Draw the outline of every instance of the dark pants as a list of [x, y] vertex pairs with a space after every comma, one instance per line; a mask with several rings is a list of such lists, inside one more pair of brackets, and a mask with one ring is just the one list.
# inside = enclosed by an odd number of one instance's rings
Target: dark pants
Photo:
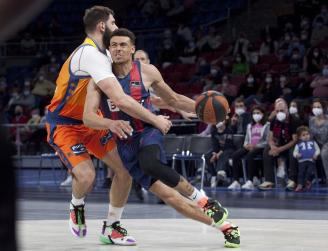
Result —
[[245, 158], [248, 170], [248, 179], [252, 179], [255, 175], [256, 171], [258, 170], [258, 166], [256, 166], [256, 163], [255, 158], [262, 154], [263, 152], [263, 148], [255, 148], [254, 150], [250, 151], [244, 148], [242, 148], [233, 153], [232, 157], [233, 161], [232, 174], [233, 179], [238, 181], [241, 176], [242, 164], [242, 158], [246, 157]]
[[264, 149], [263, 154], [264, 175], [266, 181], [274, 183], [275, 178], [274, 175], [274, 170], [275, 166], [274, 163], [277, 159], [279, 157], [283, 157], [287, 160], [288, 168], [288, 177], [295, 182], [297, 181], [297, 162], [293, 155], [292, 156], [293, 148], [290, 149], [280, 153], [278, 156], [274, 157], [270, 155], [269, 156], [270, 146], [268, 146]]
[[210, 176], [216, 176], [218, 171], [221, 170], [223, 170], [227, 172], [227, 168], [229, 159], [234, 151], [233, 149], [225, 149], [217, 161], [213, 163], [209, 163], [211, 162], [209, 161], [212, 156], [212, 152], [207, 153], [205, 157], [207, 165], [208, 172], [212, 175]]
[[304, 161], [306, 162], [302, 162], [298, 163], [298, 169], [299, 167], [298, 174], [298, 184], [300, 184], [304, 186], [306, 181], [310, 181], [311, 182], [314, 175], [314, 170], [316, 167], [315, 163], [311, 161]]

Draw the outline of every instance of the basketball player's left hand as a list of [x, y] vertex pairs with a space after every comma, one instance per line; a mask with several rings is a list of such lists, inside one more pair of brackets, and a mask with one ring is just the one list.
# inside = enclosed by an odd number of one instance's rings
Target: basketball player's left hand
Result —
[[158, 115], [157, 118], [157, 122], [155, 126], [161, 131], [164, 135], [167, 134], [170, 129], [172, 125], [172, 123], [169, 119], [169, 116]]
[[128, 121], [120, 120], [110, 120], [110, 122], [108, 126], [110, 131], [116, 134], [119, 138], [123, 139], [124, 138], [126, 139], [127, 137], [132, 135], [133, 129], [130, 125]]

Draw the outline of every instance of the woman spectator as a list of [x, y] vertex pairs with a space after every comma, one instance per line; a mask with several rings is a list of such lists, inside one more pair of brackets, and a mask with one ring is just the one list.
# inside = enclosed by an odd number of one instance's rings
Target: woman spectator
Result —
[[318, 143], [321, 150], [321, 157], [326, 177], [328, 176], [328, 117], [325, 113], [326, 109], [325, 103], [322, 100], [318, 99], [314, 99], [312, 105], [312, 111], [314, 115], [315, 116], [311, 118], [309, 122], [309, 126], [311, 134], [316, 141]]
[[241, 54], [237, 54], [235, 60], [235, 61], [232, 67], [232, 74], [237, 75], [245, 75], [249, 73], [249, 66], [247, 62], [246, 61], [246, 57]]
[[260, 47], [260, 51], [259, 52], [260, 56], [274, 54], [276, 53], [278, 46], [277, 42], [272, 40], [273, 39], [269, 36], [268, 36], [265, 41], [263, 41]]
[[258, 89], [258, 86], [253, 74], [249, 74], [246, 79], [246, 82], [242, 84], [242, 85], [239, 91], [239, 96], [241, 96], [245, 99], [246, 99], [252, 95], [255, 95]]
[[304, 117], [304, 113], [303, 110], [302, 110], [300, 105], [300, 101], [296, 99], [294, 99], [290, 102], [289, 107], [289, 111], [290, 115], [295, 117], [300, 123], [300, 125], [308, 125], [308, 119], [307, 121]]
[[312, 75], [313, 74], [320, 73], [322, 69], [323, 65], [324, 56], [321, 49], [317, 47], [313, 47], [315, 48], [310, 49], [306, 56], [305, 58], [304, 56], [304, 64], [303, 62], [304, 71]]
[[[258, 155], [262, 155], [263, 150], [267, 143], [267, 138], [269, 129], [269, 125], [266, 121], [264, 114], [265, 112], [263, 108], [259, 106], [254, 106], [251, 112], [252, 114], [252, 122], [247, 125], [247, 129], [244, 144], [242, 148], [233, 153], [232, 157], [233, 163], [232, 167], [232, 171], [233, 183], [227, 188], [233, 190], [239, 190], [240, 188], [252, 190], [254, 189], [254, 185], [252, 181], [255, 176], [257, 169], [255, 159]], [[240, 172], [242, 169], [242, 158], [246, 159], [247, 166], [249, 174], [247, 182], [241, 187], [238, 181], [240, 176]]]

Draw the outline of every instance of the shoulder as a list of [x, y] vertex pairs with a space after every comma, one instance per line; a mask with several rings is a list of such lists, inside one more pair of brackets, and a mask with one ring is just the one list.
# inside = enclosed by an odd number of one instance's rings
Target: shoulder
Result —
[[148, 78], [154, 81], [158, 81], [162, 78], [161, 75], [161, 74], [158, 69], [154, 65], [150, 64], [146, 64], [140, 63], [141, 73]]

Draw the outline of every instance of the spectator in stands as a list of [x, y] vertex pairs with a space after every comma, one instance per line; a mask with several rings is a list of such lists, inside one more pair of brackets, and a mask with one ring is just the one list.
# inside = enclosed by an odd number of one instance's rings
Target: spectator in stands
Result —
[[214, 26], [210, 26], [209, 29], [207, 37], [207, 44], [209, 51], [214, 51], [218, 49], [222, 43], [222, 38], [219, 34]]
[[286, 100], [289, 101], [293, 98], [293, 94], [292, 89], [290, 85], [289, 80], [286, 75], [281, 75], [279, 78], [279, 87], [278, 87], [281, 94], [280, 96]]
[[245, 99], [245, 103], [246, 105], [251, 103], [253, 102], [253, 98], [247, 99], [253, 95], [255, 95], [259, 87], [257, 82], [253, 74], [250, 73], [246, 78], [246, 82], [244, 83], [242, 83], [241, 87], [239, 90], [239, 96], [244, 98]]
[[55, 84], [50, 81], [46, 79], [44, 73], [40, 73], [34, 85], [32, 92], [36, 97], [36, 105], [39, 106], [47, 102], [47, 98], [48, 100], [52, 96], [54, 92], [56, 87]]
[[296, 46], [292, 51], [292, 53], [289, 60], [290, 66], [290, 73], [294, 75], [296, 75], [302, 72], [303, 70], [303, 62], [304, 60], [300, 51]]
[[298, 120], [299, 120], [300, 125], [308, 125], [308, 121], [306, 120], [305, 120], [303, 112], [301, 108], [299, 100], [295, 99], [293, 99], [289, 104], [289, 114], [294, 117]]
[[311, 42], [312, 46], [317, 46], [324, 38], [328, 36], [328, 28], [324, 23], [324, 19], [321, 17], [319, 17], [313, 27], [311, 39]]
[[309, 122], [309, 126], [311, 134], [316, 142], [318, 143], [321, 150], [321, 157], [323, 165], [325, 172], [326, 178], [328, 178], [328, 117], [326, 113], [326, 106], [324, 102], [322, 100], [318, 99], [314, 99], [312, 105], [312, 112], [315, 116], [311, 118]]
[[250, 65], [256, 65], [259, 61], [259, 51], [255, 48], [254, 44], [250, 43], [249, 43], [247, 51], [247, 57], [246, 55], [247, 61]]
[[236, 56], [237, 54], [244, 55], [246, 58], [248, 54], [248, 46], [250, 42], [249, 41], [247, 38], [245, 33], [240, 33], [238, 39], [236, 40], [233, 52], [233, 55]]
[[275, 54], [278, 48], [278, 45], [276, 41], [272, 40], [272, 39], [269, 35], [262, 43], [260, 47], [260, 48], [259, 52], [260, 56], [266, 55]]
[[[26, 124], [28, 120], [28, 118], [23, 112], [23, 107], [19, 105], [16, 105], [14, 109], [14, 116], [10, 122], [12, 124]], [[12, 139], [15, 139], [16, 142], [19, 139], [16, 136], [16, 128], [14, 127], [10, 129]], [[25, 137], [23, 135], [19, 135], [21, 138], [22, 136]]]
[[222, 92], [225, 96], [228, 99], [229, 103], [233, 101], [237, 94], [237, 88], [233, 85], [230, 82], [230, 77], [229, 75], [225, 75], [222, 77], [222, 81], [221, 83], [218, 87], [218, 90]]
[[249, 66], [247, 62], [246, 63], [246, 58], [245, 56], [241, 54], [237, 54], [235, 58], [235, 61], [232, 67], [232, 74], [237, 75], [245, 75], [249, 73]]
[[276, 83], [273, 82], [273, 77], [271, 73], [267, 73], [264, 78], [258, 92], [260, 96], [262, 96], [261, 102], [263, 103], [267, 103], [272, 104], [276, 98], [278, 98], [281, 94], [282, 93], [280, 89], [281, 88], [277, 88]]
[[182, 54], [179, 58], [180, 62], [184, 64], [194, 64], [196, 61], [198, 54], [198, 50], [193, 40], [189, 41], [187, 46], [183, 49], [183, 53]]
[[234, 134], [236, 134], [245, 135], [247, 126], [251, 121], [251, 116], [248, 111], [247, 113], [247, 108], [246, 106], [243, 98], [240, 97], [235, 99], [234, 104], [235, 112], [231, 119], [231, 127]]
[[[245, 189], [254, 190], [253, 178], [255, 177], [258, 170], [255, 161], [256, 157], [262, 156], [264, 147], [267, 145], [267, 140], [269, 129], [269, 125], [266, 121], [264, 109], [259, 106], [252, 107], [252, 122], [247, 125], [247, 129], [243, 147], [232, 154], [232, 173], [233, 181], [228, 189], [234, 190], [238, 190], [241, 188]], [[242, 170], [242, 158], [245, 158], [247, 166], [248, 172], [248, 179], [246, 183], [241, 187], [239, 182], [239, 178]]]
[[312, 183], [313, 178], [316, 165], [315, 163], [320, 153], [320, 149], [318, 145], [310, 136], [310, 131], [308, 127], [304, 126], [297, 127], [297, 135], [298, 141], [294, 148], [293, 155], [298, 161], [298, 171], [297, 186], [294, 192], [299, 192], [303, 191], [304, 186], [306, 190], [310, 190]]
[[161, 50], [160, 51], [159, 59], [162, 68], [165, 68], [175, 62], [176, 62], [177, 58], [177, 53], [171, 42], [168, 41], [170, 40], [166, 40], [163, 42], [163, 46]]
[[216, 126], [212, 126], [211, 131], [212, 144], [212, 148], [213, 152], [206, 155], [207, 166], [208, 170], [211, 175], [211, 186], [214, 187], [216, 186], [218, 181], [224, 181], [227, 175], [228, 166], [228, 162], [231, 155], [234, 151], [233, 138], [233, 134], [231, 129], [229, 125], [229, 119], [219, 122]]
[[319, 23], [323, 22], [323, 24], [328, 24], [328, 14], [327, 5], [322, 5], [321, 8], [321, 12], [317, 15], [315, 17], [313, 21], [313, 26], [315, 26]]
[[300, 42], [304, 47], [306, 50], [311, 47], [310, 37], [308, 36], [310, 36], [309, 31], [305, 30], [302, 30], [300, 34]]
[[265, 180], [260, 186], [259, 184], [259, 189], [264, 190], [268, 190], [274, 187], [274, 167], [275, 169], [274, 161], [277, 160], [278, 164], [277, 176], [284, 177], [285, 175], [285, 171], [286, 163], [288, 163], [289, 171], [289, 179], [287, 183], [287, 189], [294, 189], [296, 185], [297, 177], [297, 169], [296, 162], [292, 155], [293, 148], [297, 140], [296, 131], [297, 127], [299, 126], [299, 122], [293, 117], [289, 115], [287, 103], [283, 99], [279, 99], [279, 101], [275, 103], [275, 110], [276, 116], [270, 124], [270, 129], [268, 139], [268, 146], [264, 150], [263, 154], [263, 158], [264, 174]]
[[176, 37], [175, 46], [177, 49], [178, 50], [182, 50], [187, 46], [189, 42], [194, 40], [191, 29], [183, 22], [181, 22], [180, 24], [179, 22], [178, 28], [176, 32]]
[[313, 95], [314, 97], [327, 98], [328, 96], [328, 61], [324, 63], [322, 71], [322, 74], [319, 75], [312, 81], [311, 86], [313, 89]]
[[201, 52], [206, 51], [207, 40], [207, 36], [205, 34], [204, 30], [200, 28], [198, 28], [194, 33], [195, 42], [197, 47], [200, 53]]
[[57, 61], [56, 57], [55, 56], [51, 56], [49, 64], [44, 65], [40, 70], [42, 72], [46, 75], [48, 80], [52, 82], [55, 82], [58, 75], [59, 69], [60, 71], [60, 65]]
[[323, 65], [324, 61], [324, 57], [323, 53], [321, 49], [317, 47], [312, 47], [314, 48], [311, 48], [304, 59], [303, 67], [306, 72], [312, 75], [313, 74], [321, 73]]
[[305, 54], [305, 49], [304, 45], [300, 43], [300, 40], [298, 36], [296, 35], [294, 35], [290, 44], [288, 48], [288, 55], [291, 59], [295, 53], [299, 53], [301, 58], [303, 58]]
[[281, 53], [280, 53], [282, 58], [284, 58], [288, 56], [288, 50], [291, 45], [291, 35], [288, 33], [286, 33], [282, 39], [280, 41], [278, 45], [278, 51], [281, 51]]
[[31, 55], [35, 52], [36, 48], [36, 42], [33, 37], [32, 37], [30, 33], [25, 33], [23, 38], [22, 39], [20, 43], [22, 53], [27, 55]]

